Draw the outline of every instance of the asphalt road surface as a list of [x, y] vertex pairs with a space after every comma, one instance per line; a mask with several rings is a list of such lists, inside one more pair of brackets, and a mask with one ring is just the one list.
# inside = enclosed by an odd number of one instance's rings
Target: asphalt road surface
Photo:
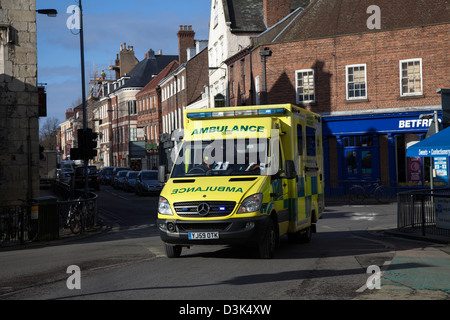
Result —
[[[0, 249], [0, 300], [37, 299], [167, 300], [171, 301], [254, 300], [265, 302], [287, 300], [414, 299], [449, 299], [450, 287], [449, 246], [405, 239], [384, 232], [396, 227], [396, 205], [328, 205], [309, 244], [292, 244], [283, 238], [273, 260], [258, 260], [256, 253], [248, 248], [221, 246], [193, 246], [189, 249], [184, 249], [180, 258], [167, 259], [155, 225], [157, 198], [152, 196], [140, 197], [104, 185], [99, 193], [99, 212], [104, 223], [102, 230], [46, 243], [32, 244], [23, 247]], [[378, 268], [381, 273], [367, 273], [370, 266]], [[69, 266], [77, 266], [75, 272]]]

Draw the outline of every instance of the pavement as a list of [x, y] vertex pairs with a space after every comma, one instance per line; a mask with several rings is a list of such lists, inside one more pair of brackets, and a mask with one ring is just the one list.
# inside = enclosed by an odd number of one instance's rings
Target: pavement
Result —
[[356, 296], [355, 300], [450, 300], [450, 237], [446, 236], [429, 234], [422, 235], [422, 228], [399, 230], [396, 225], [397, 209], [396, 203], [381, 206], [371, 205], [352, 206], [347, 203], [341, 203], [341, 207], [336, 203], [331, 203], [334, 209], [339, 208], [346, 211], [362, 212], [368, 210], [375, 213], [384, 214], [392, 218], [366, 230], [380, 236], [380, 241], [384, 241], [383, 236], [392, 237], [398, 237], [401, 242], [395, 242], [392, 253], [392, 260], [384, 262], [380, 269], [380, 284], [379, 288], [368, 289], [369, 284], [373, 286], [373, 282], [371, 282], [356, 291], [361, 293]]
[[[401, 231], [396, 228], [395, 218], [390, 222], [367, 231], [382, 235], [393, 236], [420, 242], [402, 250], [395, 249], [392, 260], [385, 263], [381, 268], [380, 289], [361, 288], [361, 294], [357, 295], [356, 299], [361, 300], [450, 300], [450, 237], [428, 234], [423, 237], [421, 229], [409, 229]], [[392, 217], [397, 217], [397, 204], [382, 207], [383, 212], [389, 211]], [[68, 230], [67, 234], [61, 235], [60, 239], [67, 239], [75, 236]], [[50, 190], [42, 189], [41, 196], [51, 195]], [[327, 205], [331, 204], [335, 208], [339, 203], [327, 201]], [[377, 206], [366, 205], [374, 211], [378, 210]], [[342, 203], [344, 210], [348, 210], [349, 205]], [[99, 228], [98, 232], [103, 229]]]

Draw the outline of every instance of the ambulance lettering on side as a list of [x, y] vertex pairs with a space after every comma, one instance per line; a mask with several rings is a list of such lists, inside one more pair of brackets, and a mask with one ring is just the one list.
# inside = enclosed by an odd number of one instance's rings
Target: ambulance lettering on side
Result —
[[281, 236], [286, 235], [293, 241], [308, 242], [324, 209], [323, 186], [322, 120], [320, 116], [290, 104], [283, 105], [255, 106], [211, 109], [185, 110], [183, 134], [177, 131], [175, 141], [182, 137], [182, 143], [176, 145], [172, 152], [173, 164], [169, 178], [160, 194], [157, 225], [168, 257], [179, 257], [184, 246], [216, 244], [235, 244], [253, 247], [261, 258], [272, 258]]

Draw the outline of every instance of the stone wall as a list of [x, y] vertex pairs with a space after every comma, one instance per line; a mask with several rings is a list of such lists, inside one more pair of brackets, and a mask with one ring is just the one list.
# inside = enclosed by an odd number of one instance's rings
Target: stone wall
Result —
[[18, 202], [18, 199], [25, 199], [39, 196], [39, 134], [38, 111], [37, 70], [36, 28], [36, 7], [35, 0], [1, 0], [0, 5], [0, 205]]

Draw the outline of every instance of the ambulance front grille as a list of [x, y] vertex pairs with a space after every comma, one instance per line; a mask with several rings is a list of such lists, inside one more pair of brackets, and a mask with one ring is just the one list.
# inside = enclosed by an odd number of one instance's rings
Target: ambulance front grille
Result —
[[[200, 218], [207, 217], [221, 217], [226, 216], [232, 213], [237, 203], [233, 201], [193, 201], [191, 202], [178, 202], [174, 203], [174, 208], [177, 215], [184, 217]], [[208, 214], [205, 214], [205, 208], [209, 208]], [[199, 209], [203, 209], [202, 212], [199, 213]]]

